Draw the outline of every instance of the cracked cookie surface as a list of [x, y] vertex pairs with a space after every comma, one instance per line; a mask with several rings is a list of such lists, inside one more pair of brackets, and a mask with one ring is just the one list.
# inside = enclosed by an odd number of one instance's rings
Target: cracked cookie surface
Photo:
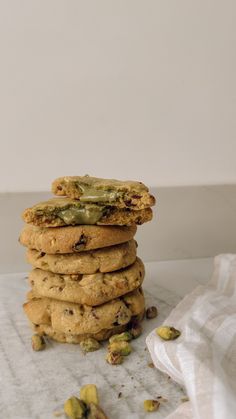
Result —
[[54, 254], [56, 255], [49, 254], [32, 249], [28, 249], [26, 255], [27, 261], [32, 265], [37, 268], [55, 273], [72, 275], [73, 274], [93, 274], [99, 272], [112, 272], [126, 267], [134, 263], [136, 258], [136, 251], [137, 245], [134, 239], [121, 244], [94, 250], [65, 254]]
[[132, 322], [136, 323], [141, 322], [144, 316], [144, 311], [142, 311], [137, 316], [132, 316], [130, 322], [124, 325], [115, 326], [110, 329], [103, 329], [96, 333], [76, 334], [67, 333], [59, 332], [53, 329], [52, 326], [45, 324], [32, 325], [33, 330], [41, 335], [45, 335], [51, 338], [56, 341], [63, 343], [70, 343], [77, 344], [87, 338], [93, 338], [97, 340], [97, 341], [101, 341], [109, 339], [112, 335], [121, 333], [125, 331], [130, 329]]
[[21, 233], [19, 240], [21, 244], [30, 248], [33, 249], [50, 254], [65, 253], [71, 253], [95, 249], [102, 248], [126, 242], [132, 239], [136, 233], [137, 227], [135, 226], [90, 226], [90, 225], [47, 228], [36, 227], [31, 225], [25, 225]]
[[121, 208], [131, 208], [137, 210], [143, 209], [155, 205], [155, 198], [150, 193], [148, 188], [142, 182], [132, 181], [123, 181], [111, 179], [105, 179], [87, 176], [67, 176], [56, 179], [52, 184], [52, 191], [55, 195], [62, 196], [66, 196], [75, 199], [80, 199], [81, 202], [92, 203], [90, 202], [115, 206]]
[[88, 275], [84, 274], [65, 275], [57, 274], [39, 269], [34, 269], [29, 275], [29, 283], [32, 289], [33, 295], [38, 298], [43, 297], [52, 298], [57, 300], [89, 305], [90, 306], [97, 306], [126, 294], [140, 287], [143, 281], [145, 272], [141, 259], [137, 258], [135, 262], [130, 266], [121, 270], [108, 273], [97, 273]]
[[48, 227], [55, 227], [71, 225], [112, 225], [125, 226], [135, 224], [140, 225], [151, 220], [152, 218], [152, 209], [148, 207], [140, 210], [133, 210], [129, 208], [119, 208], [112, 206], [103, 206], [95, 204], [82, 203], [78, 200], [67, 198], [54, 198], [47, 201], [41, 202], [29, 208], [25, 209], [22, 215], [23, 220], [27, 223], [35, 226]]
[[145, 303], [143, 293], [141, 288], [140, 288], [122, 297], [113, 300], [99, 306], [93, 307], [86, 305], [72, 303], [46, 298], [35, 298], [32, 292], [29, 296], [31, 299], [23, 305], [25, 313], [30, 321], [35, 325], [44, 324], [52, 327], [55, 331], [67, 334], [77, 335], [84, 334], [95, 334], [100, 332], [105, 329], [112, 329], [117, 326], [125, 325], [129, 323], [132, 317], [141, 314], [145, 307]]

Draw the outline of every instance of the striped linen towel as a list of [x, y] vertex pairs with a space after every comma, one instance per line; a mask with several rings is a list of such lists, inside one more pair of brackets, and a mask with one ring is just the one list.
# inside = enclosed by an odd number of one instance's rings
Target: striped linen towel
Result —
[[171, 313], [163, 324], [173, 326], [181, 331], [181, 336], [175, 341], [163, 341], [156, 334], [155, 330], [148, 335], [146, 342], [154, 364], [157, 368], [166, 373], [174, 380], [185, 387], [189, 401], [182, 403], [176, 411], [169, 415], [167, 419], [187, 419], [191, 418], [208, 419], [236, 419], [236, 413], [236, 255], [230, 254], [216, 256], [214, 263], [215, 268], [212, 278], [206, 286], [199, 286], [182, 300]]

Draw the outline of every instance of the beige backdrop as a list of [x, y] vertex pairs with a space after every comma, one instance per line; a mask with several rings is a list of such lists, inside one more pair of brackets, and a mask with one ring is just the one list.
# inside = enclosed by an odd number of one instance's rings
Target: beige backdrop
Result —
[[1, 0], [0, 5], [0, 139], [1, 143], [0, 164], [0, 191], [31, 191], [48, 190], [52, 179], [57, 176], [67, 174], [89, 174], [112, 177], [141, 179], [151, 185], [181, 185], [231, 183], [236, 181], [236, 84], [235, 80], [236, 68], [236, 0], [118, 0]]

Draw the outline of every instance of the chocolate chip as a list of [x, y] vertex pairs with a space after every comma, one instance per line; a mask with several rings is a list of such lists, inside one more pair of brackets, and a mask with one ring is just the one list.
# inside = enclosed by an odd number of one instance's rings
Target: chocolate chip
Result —
[[130, 200], [125, 200], [125, 205], [128, 206], [132, 206], [132, 201]]
[[99, 318], [93, 308], [91, 311], [92, 316], [96, 319], [100, 319]]
[[83, 305], [80, 305], [79, 308], [79, 313], [82, 317], [84, 315], [85, 309]]
[[74, 314], [73, 310], [69, 309], [65, 309], [64, 312], [65, 315], [73, 315]]
[[141, 197], [141, 195], [134, 194], [133, 196], [132, 194], [132, 198], [135, 199], [140, 199]]
[[130, 322], [130, 327], [129, 331], [134, 339], [140, 336], [142, 332], [142, 327], [140, 323], [137, 319], [132, 319], [131, 324]]
[[84, 248], [84, 247], [87, 242], [87, 237], [82, 233], [78, 242], [75, 243], [73, 247], [73, 250], [78, 251]]

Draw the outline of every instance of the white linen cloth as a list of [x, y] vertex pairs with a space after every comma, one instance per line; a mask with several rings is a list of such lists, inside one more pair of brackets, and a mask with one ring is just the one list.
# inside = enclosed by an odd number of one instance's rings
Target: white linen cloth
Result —
[[181, 336], [173, 341], [165, 341], [158, 337], [154, 329], [148, 336], [146, 342], [154, 364], [157, 368], [166, 373], [174, 380], [185, 387], [189, 400], [179, 406], [176, 411], [169, 415], [167, 419], [187, 419], [191, 418], [206, 419], [236, 419], [236, 413], [236, 255], [230, 254], [216, 256], [214, 263], [214, 272], [212, 278], [206, 286], [199, 286], [176, 306], [163, 324], [174, 327], [181, 331]]

